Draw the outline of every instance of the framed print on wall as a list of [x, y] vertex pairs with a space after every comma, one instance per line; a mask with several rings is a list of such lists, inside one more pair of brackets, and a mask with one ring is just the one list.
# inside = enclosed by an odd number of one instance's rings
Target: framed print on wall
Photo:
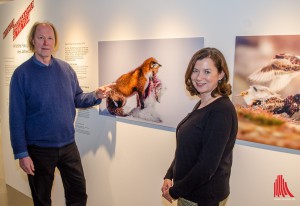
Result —
[[300, 148], [300, 93], [300, 35], [274, 35], [270, 36], [236, 36], [233, 91], [233, 101], [238, 111], [239, 125], [238, 139], [275, 146], [299, 150]]
[[179, 122], [186, 114], [190, 112], [198, 99], [190, 97], [185, 88], [185, 83], [184, 78], [186, 69], [190, 60], [194, 53], [204, 46], [204, 37], [196, 37], [194, 38], [151, 39], [112, 41], [98, 41], [98, 48], [99, 72], [99, 85], [103, 85], [116, 82], [119, 88], [113, 90], [111, 95], [100, 105], [99, 114], [119, 118], [175, 128]]

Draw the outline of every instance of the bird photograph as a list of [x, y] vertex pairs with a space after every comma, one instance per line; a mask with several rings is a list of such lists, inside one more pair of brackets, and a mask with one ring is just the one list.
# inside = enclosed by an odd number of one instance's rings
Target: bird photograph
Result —
[[294, 149], [300, 149], [300, 74], [300, 45], [296, 43], [300, 41], [300, 35], [274, 35], [270, 36], [238, 36], [236, 39], [233, 85], [233, 93], [232, 98], [237, 110], [239, 122], [239, 126], [238, 139], [264, 144]]

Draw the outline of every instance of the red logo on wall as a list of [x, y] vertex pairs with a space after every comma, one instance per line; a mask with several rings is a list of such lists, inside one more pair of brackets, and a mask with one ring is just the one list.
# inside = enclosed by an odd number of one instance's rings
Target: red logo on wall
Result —
[[14, 41], [24, 28], [26, 26], [30, 19], [30, 13], [31, 11], [34, 7], [34, 0], [33, 0], [23, 13], [19, 19], [18, 19], [16, 23], [15, 24], [15, 20], [13, 19], [3, 33], [3, 39], [5, 39], [5, 38], [12, 28], [13, 30], [13, 41]]
[[290, 191], [288, 187], [287, 182], [286, 183], [282, 175], [278, 175], [277, 178], [274, 183], [274, 199], [278, 200], [283, 199], [287, 200], [285, 199], [295, 200], [294, 196]]

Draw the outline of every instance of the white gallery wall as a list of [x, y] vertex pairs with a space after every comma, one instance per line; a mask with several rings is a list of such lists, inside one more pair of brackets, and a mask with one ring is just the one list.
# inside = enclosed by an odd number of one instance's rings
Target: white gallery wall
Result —
[[[10, 144], [8, 124], [8, 87], [10, 75], [15, 68], [33, 54], [26, 53], [26, 39], [30, 28], [35, 21], [49, 21], [55, 24], [59, 34], [59, 49], [55, 56], [62, 59], [69, 59], [71, 64], [80, 72], [83, 67], [85, 71], [80, 75], [80, 82], [84, 89], [90, 91], [98, 87], [98, 54], [98, 41], [200, 37], [204, 37], [204, 45], [220, 49], [225, 54], [232, 76], [234, 62], [235, 36], [280, 35], [300, 34], [300, 0], [255, 0], [251, 1], [241, 0], [220, 1], [210, 0], [163, 0], [144, 1], [132, 0], [123, 1], [119, 0], [91, 0], [87, 1], [73, 0], [63, 0], [59, 1], [47, 0], [16, 0], [11, 2], [0, 5], [0, 30], [3, 34], [13, 19], [17, 21], [32, 2], [34, 3], [28, 23], [13, 42], [12, 30], [0, 42], [0, 111], [5, 173], [5, 179], [7, 184], [30, 196], [30, 192], [26, 176], [13, 158], [12, 150]], [[127, 121], [98, 115], [98, 107], [78, 111], [78, 116], [75, 123], [76, 129], [76, 139], [81, 155], [87, 181], [88, 205], [125, 206], [166, 206], [171, 205], [161, 197], [160, 189], [163, 177], [172, 160], [175, 148], [175, 136], [174, 129]], [[231, 193], [228, 206], [300, 206], [300, 164], [299, 151], [285, 149], [238, 141], [234, 149], [234, 159], [231, 182]], [[278, 175], [283, 175], [289, 189], [295, 197], [290, 199], [280, 200], [274, 200], [274, 183]], [[64, 205], [63, 190], [58, 170], [53, 189], [53, 205]], [[87, 49], [84, 54], [76, 54], [83, 59], [72, 60], [68, 48], [74, 49], [79, 47]], [[184, 76], [179, 84], [184, 84]], [[179, 101], [174, 95], [174, 101]]]

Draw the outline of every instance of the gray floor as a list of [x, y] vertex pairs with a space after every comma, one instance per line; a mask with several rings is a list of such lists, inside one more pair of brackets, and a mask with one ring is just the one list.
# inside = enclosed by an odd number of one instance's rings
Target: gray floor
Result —
[[0, 123], [0, 206], [33, 206], [33, 204], [32, 199], [25, 195], [19, 192], [13, 188], [7, 185], [6, 184], [4, 180], [4, 172], [2, 148], [1, 126], [1, 124]]

